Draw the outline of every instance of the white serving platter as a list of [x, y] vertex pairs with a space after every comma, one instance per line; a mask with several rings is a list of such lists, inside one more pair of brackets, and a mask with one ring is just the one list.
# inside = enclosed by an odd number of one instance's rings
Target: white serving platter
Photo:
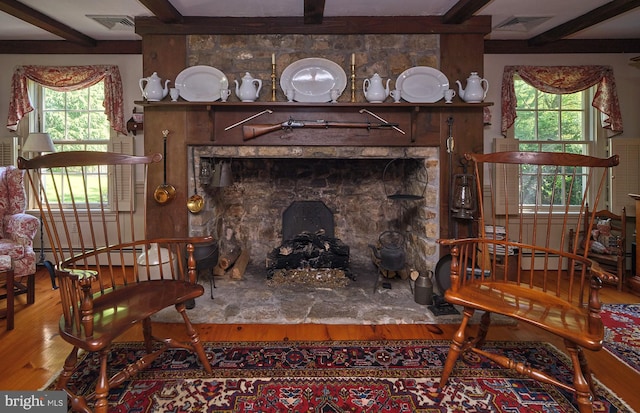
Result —
[[331, 101], [331, 89], [338, 89], [341, 95], [347, 84], [347, 77], [345, 72], [339, 65], [332, 61], [321, 58], [305, 58], [292, 63], [283, 70], [280, 80], [280, 85], [284, 93], [288, 90], [294, 90], [293, 100], [299, 102], [310, 102], [314, 103]]
[[184, 99], [191, 102], [205, 102], [216, 101], [220, 99], [220, 90], [229, 88], [229, 80], [222, 71], [210, 66], [199, 65], [187, 68], [180, 72], [176, 78], [174, 85], [180, 90], [180, 96]]
[[434, 103], [444, 98], [444, 93], [449, 87], [449, 82], [446, 76], [441, 72], [435, 68], [422, 66], [417, 66], [406, 70], [396, 79], [396, 89], [401, 90], [401, 97], [408, 102], [413, 103]]

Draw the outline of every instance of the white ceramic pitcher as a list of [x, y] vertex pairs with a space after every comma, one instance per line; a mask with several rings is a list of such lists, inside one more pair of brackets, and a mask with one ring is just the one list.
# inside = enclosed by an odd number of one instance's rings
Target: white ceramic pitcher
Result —
[[249, 72], [246, 72], [242, 79], [241, 85], [237, 80], [234, 80], [236, 87], [236, 94], [239, 99], [243, 102], [252, 102], [256, 100], [259, 96], [260, 91], [262, 86], [262, 82], [260, 79], [256, 79], [251, 76]]
[[477, 72], [471, 72], [471, 74], [467, 81], [466, 89], [463, 89], [461, 84], [459, 80], [456, 82], [459, 88], [458, 95], [461, 99], [468, 103], [479, 103], [483, 101], [486, 97], [488, 90], [489, 84], [487, 80], [479, 77]]
[[[164, 87], [161, 82], [161, 78], [157, 74], [157, 72], [153, 72], [153, 73], [150, 77], [139, 79], [139, 86], [142, 93], [143, 97], [149, 101], [159, 101], [166, 97], [169, 91], [168, 86], [169, 80], [165, 80]], [[142, 85], [146, 82], [145, 86]]]
[[380, 103], [384, 101], [389, 95], [390, 91], [389, 85], [390, 79], [387, 79], [386, 88], [383, 85], [381, 77], [376, 73], [369, 79], [365, 79], [363, 82], [363, 89], [365, 97], [370, 103]]

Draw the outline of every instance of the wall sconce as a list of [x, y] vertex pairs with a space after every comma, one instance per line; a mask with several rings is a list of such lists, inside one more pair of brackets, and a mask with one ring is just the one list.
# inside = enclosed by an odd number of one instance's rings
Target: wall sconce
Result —
[[452, 182], [451, 199], [450, 206], [451, 204], [452, 217], [460, 219], [473, 219], [473, 215], [476, 210], [476, 197], [474, 181], [474, 176], [467, 174], [457, 174], [453, 176]]

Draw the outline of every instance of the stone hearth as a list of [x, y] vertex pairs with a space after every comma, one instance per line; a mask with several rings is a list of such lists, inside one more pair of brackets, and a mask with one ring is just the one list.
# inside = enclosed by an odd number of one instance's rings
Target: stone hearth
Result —
[[[233, 280], [227, 277], [216, 277], [212, 300], [210, 294], [210, 285], [205, 270], [201, 273], [199, 282], [206, 288], [205, 294], [197, 299], [195, 308], [188, 311], [190, 319], [195, 323], [219, 324], [223, 323], [234, 324], [254, 323], [259, 324], [299, 324], [303, 323], [324, 324], [426, 324], [445, 323], [460, 319], [459, 315], [435, 317], [426, 305], [417, 304], [414, 300], [410, 281], [397, 278], [387, 281], [386, 287], [379, 283], [375, 268], [371, 265], [361, 268], [360, 275], [355, 281], [349, 280], [348, 285], [339, 287], [322, 287], [297, 284], [290, 284], [270, 286], [261, 273], [264, 269], [252, 263], [243, 280]], [[173, 308], [167, 308], [153, 319], [168, 322], [180, 322], [180, 317]]]

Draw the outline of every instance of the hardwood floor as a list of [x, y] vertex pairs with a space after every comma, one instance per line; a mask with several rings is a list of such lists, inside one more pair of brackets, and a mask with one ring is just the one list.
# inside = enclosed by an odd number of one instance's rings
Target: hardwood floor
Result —
[[[60, 370], [71, 347], [59, 337], [57, 325], [60, 313], [60, 301], [58, 292], [52, 290], [48, 274], [43, 268], [36, 276], [36, 303], [26, 307], [26, 297], [20, 296], [16, 303], [15, 330], [6, 331], [6, 320], [0, 320], [0, 390], [32, 390], [41, 388]], [[329, 340], [421, 339], [450, 339], [457, 326], [441, 324], [442, 334], [431, 333], [425, 325], [303, 325], [197, 325], [202, 341], [234, 341]], [[613, 357], [607, 351], [593, 352], [585, 351], [595, 376], [636, 410], [640, 410], [640, 375]], [[564, 350], [563, 342], [534, 327], [522, 324], [515, 326], [491, 326], [488, 339], [499, 340], [547, 341]], [[621, 293], [610, 287], [604, 287], [601, 294], [604, 303], [640, 303], [640, 297], [626, 292]], [[173, 330], [173, 334], [181, 334], [184, 330], [181, 324], [155, 324], [154, 330], [160, 335]], [[135, 327], [123, 337], [122, 341], [142, 340], [141, 328]]]

